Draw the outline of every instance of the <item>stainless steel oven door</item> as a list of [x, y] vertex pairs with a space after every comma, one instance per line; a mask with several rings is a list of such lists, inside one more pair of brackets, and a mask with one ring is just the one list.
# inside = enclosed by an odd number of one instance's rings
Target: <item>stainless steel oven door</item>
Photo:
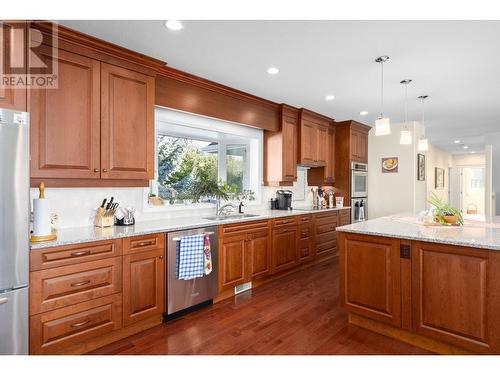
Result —
[[353, 170], [352, 172], [351, 191], [351, 198], [368, 197], [367, 191], [368, 185], [368, 173], [366, 172], [357, 171]]

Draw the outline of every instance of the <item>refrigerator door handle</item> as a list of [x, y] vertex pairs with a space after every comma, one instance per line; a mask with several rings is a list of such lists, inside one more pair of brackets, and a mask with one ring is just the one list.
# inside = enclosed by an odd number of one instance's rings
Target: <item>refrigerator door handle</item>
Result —
[[6, 304], [9, 300], [6, 296], [5, 298], [0, 298], [0, 305]]

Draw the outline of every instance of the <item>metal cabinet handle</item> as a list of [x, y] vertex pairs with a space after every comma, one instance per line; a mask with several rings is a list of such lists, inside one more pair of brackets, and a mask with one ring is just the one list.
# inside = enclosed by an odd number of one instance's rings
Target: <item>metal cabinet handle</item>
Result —
[[109, 172], [108, 171], [105, 167], [102, 171], [105, 173]]
[[89, 321], [91, 320], [87, 320], [79, 323], [75, 323], [70, 326], [73, 328], [77, 328], [85, 325], [91, 322]]
[[99, 170], [100, 169], [96, 168], [94, 170], [95, 173], [99, 172]]
[[158, 259], [163, 260], [163, 256], [162, 255], [158, 257], [160, 258]]
[[136, 247], [143, 247], [145, 246], [154, 245], [155, 241], [145, 241], [143, 242], [139, 242]]
[[90, 250], [84, 250], [86, 251], [81, 251], [73, 253], [71, 253], [72, 258], [73, 257], [77, 257], [90, 254]]
[[2, 298], [0, 298], [0, 305], [6, 304], [8, 302], [8, 298], [6, 297]]
[[72, 287], [78, 287], [92, 283], [91, 282], [90, 280], [86, 280], [81, 282], [76, 283], [72, 283], [71, 286]]

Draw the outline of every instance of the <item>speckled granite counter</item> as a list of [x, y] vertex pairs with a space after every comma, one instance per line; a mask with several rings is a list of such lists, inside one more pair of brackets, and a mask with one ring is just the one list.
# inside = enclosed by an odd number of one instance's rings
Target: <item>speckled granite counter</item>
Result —
[[425, 226], [417, 221], [416, 216], [404, 215], [394, 215], [343, 226], [337, 228], [337, 231], [344, 232], [397, 238], [455, 245], [496, 250], [500, 250], [500, 216], [482, 218], [478, 216], [471, 218], [466, 218], [464, 225], [459, 227], [451, 226]]
[[244, 213], [255, 214], [259, 216], [220, 221], [208, 220], [204, 217], [211, 215], [195, 216], [182, 216], [175, 218], [157, 220], [139, 221], [133, 226], [123, 227], [114, 226], [109, 228], [99, 228], [91, 226], [59, 229], [57, 240], [43, 243], [38, 243], [30, 245], [32, 250], [37, 249], [65, 245], [127, 237], [135, 236], [153, 233], [166, 232], [226, 224], [275, 218], [339, 210], [348, 209], [351, 207], [345, 207], [340, 209], [335, 208], [331, 209], [311, 210], [300, 208], [289, 211], [271, 210], [249, 211]]

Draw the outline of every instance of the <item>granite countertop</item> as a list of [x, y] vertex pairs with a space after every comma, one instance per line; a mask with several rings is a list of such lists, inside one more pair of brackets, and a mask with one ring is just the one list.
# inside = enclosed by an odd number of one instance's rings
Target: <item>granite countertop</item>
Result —
[[399, 214], [365, 221], [351, 224], [341, 227], [337, 227], [337, 231], [344, 232], [396, 238], [446, 244], [453, 245], [487, 249], [500, 250], [500, 216], [492, 217], [476, 216], [465, 217], [465, 222], [463, 226], [425, 226], [421, 223], [417, 221], [416, 215], [405, 214]]
[[136, 224], [132, 226], [117, 226], [106, 228], [100, 228], [92, 226], [77, 227], [71, 228], [62, 228], [57, 231], [57, 240], [41, 243], [33, 243], [30, 247], [32, 250], [51, 247], [89, 242], [135, 236], [154, 233], [167, 232], [228, 224], [251, 221], [277, 218], [312, 213], [348, 209], [351, 207], [336, 208], [316, 210], [300, 207], [292, 211], [273, 210], [267, 210], [249, 211], [244, 213], [259, 215], [254, 217], [238, 218], [221, 221], [207, 220], [205, 217], [212, 215], [206, 215], [181, 216], [173, 218], [143, 221], [137, 220]]

